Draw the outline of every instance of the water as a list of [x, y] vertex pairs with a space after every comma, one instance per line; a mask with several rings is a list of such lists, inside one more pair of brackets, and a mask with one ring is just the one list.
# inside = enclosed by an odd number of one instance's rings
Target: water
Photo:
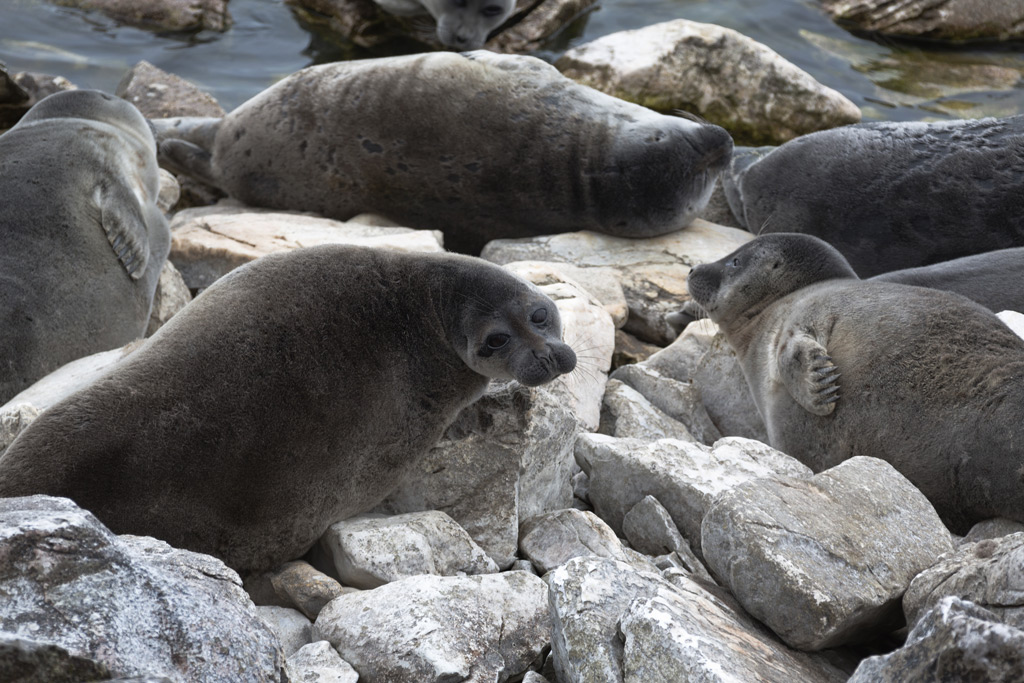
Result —
[[[1024, 112], [1024, 45], [950, 49], [935, 45], [874, 41], [854, 36], [830, 22], [815, 0], [602, 0], [601, 6], [584, 17], [538, 56], [553, 61], [567, 48], [613, 32], [680, 18], [728, 26], [764, 43], [826, 85], [843, 93], [861, 108], [866, 120], [933, 120], [958, 117], [1006, 116]], [[98, 13], [58, 7], [41, 0], [0, 0], [0, 58], [11, 71], [29, 70], [65, 76], [79, 86], [113, 91], [127, 70], [142, 58], [211, 92], [228, 111], [285, 75], [315, 62], [369, 56], [364, 50], [334, 46], [304, 30], [281, 0], [232, 0], [228, 6], [235, 23], [227, 33], [158, 34], [118, 24]]]

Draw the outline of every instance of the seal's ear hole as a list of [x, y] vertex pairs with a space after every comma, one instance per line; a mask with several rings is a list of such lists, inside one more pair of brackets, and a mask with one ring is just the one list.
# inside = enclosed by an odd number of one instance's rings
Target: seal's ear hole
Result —
[[501, 333], [490, 335], [486, 340], [486, 344], [489, 349], [496, 350], [504, 347], [510, 341], [510, 335]]
[[531, 316], [531, 321], [536, 324], [539, 324], [545, 322], [548, 316], [547, 310], [544, 308], [540, 308], [535, 311]]
[[727, 266], [728, 265], [731, 267], [739, 267], [740, 263], [740, 261], [739, 257], [734, 257], [728, 262]]
[[773, 270], [778, 268], [781, 266], [781, 262], [780, 261], [776, 261], [775, 263], [774, 261], [772, 268]]

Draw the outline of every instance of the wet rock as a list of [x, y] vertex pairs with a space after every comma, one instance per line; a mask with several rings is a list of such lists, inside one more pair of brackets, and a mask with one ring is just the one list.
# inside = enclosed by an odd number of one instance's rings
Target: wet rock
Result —
[[72, 655], [103, 663], [114, 676], [165, 676], [174, 681], [205, 681], [226, 680], [279, 681], [283, 662], [277, 639], [255, 612], [236, 574], [215, 558], [173, 548], [149, 537], [115, 536], [91, 515], [66, 499], [36, 496], [0, 499], [0, 556], [6, 558], [0, 568], [0, 631], [58, 645]]
[[119, 22], [148, 29], [174, 31], [192, 31], [205, 30], [224, 31], [231, 26], [231, 19], [227, 9], [227, 0], [50, 0], [55, 4], [87, 10], [96, 10]]
[[178, 76], [162, 70], [147, 61], [142, 60], [129, 70], [117, 86], [114, 94], [134, 104], [147, 119], [194, 116], [199, 117], [223, 117], [226, 113], [214, 97], [200, 89], [194, 84]]
[[13, 683], [80, 683], [81, 681], [106, 680], [110, 679], [110, 671], [106, 666], [89, 658], [75, 656], [60, 646], [23, 637], [18, 637], [8, 633], [0, 633], [0, 680]]
[[979, 681], [1006, 683], [1024, 680], [1024, 632], [1003, 623], [989, 611], [956, 597], [946, 597], [925, 614], [909, 634], [905, 645], [891, 654], [871, 657], [863, 661], [850, 679], [848, 683], [958, 683], [962, 681]]
[[495, 573], [498, 569], [496, 565], [456, 522], [443, 512], [427, 511], [386, 517], [378, 515], [360, 515], [331, 525], [319, 542], [329, 551], [340, 581], [346, 585], [364, 589], [375, 588], [390, 582], [422, 574], [445, 575]]
[[952, 596], [966, 600], [992, 613], [997, 620], [1024, 631], [1024, 537], [1024, 533], [1014, 533], [1007, 536], [962, 545], [914, 578], [903, 599], [903, 608], [908, 622], [912, 627], [925, 612], [933, 608], [945, 597]]
[[232, 269], [269, 253], [322, 244], [347, 244], [395, 249], [405, 251], [442, 252], [440, 231], [419, 231], [403, 228], [369, 226], [356, 218], [346, 222], [323, 218], [309, 213], [280, 211], [251, 208], [232, 201], [223, 201], [214, 206], [189, 209], [178, 212], [171, 222], [172, 241], [170, 259], [181, 274], [190, 289], [205, 288]]
[[[400, 17], [389, 14], [370, 0], [286, 0], [305, 23], [327, 30], [356, 45], [369, 48], [397, 41], [414, 44], [421, 49], [448, 49], [436, 37], [436, 22], [429, 16]], [[515, 11], [484, 45], [485, 49], [506, 53], [525, 53], [535, 51], [597, 1], [595, 0], [517, 0]]]
[[728, 28], [681, 19], [607, 35], [568, 51], [555, 65], [568, 77], [609, 94], [664, 112], [680, 109], [690, 112], [726, 129], [743, 144], [778, 144], [803, 134], [861, 121], [860, 109], [844, 96], [820, 83], [769, 48]]
[[344, 661], [328, 641], [319, 641], [304, 646], [298, 651], [287, 658], [286, 665], [286, 670], [288, 674], [288, 680], [294, 683], [358, 683], [359, 675], [351, 665]]
[[550, 628], [547, 612], [547, 590], [544, 581], [526, 572], [507, 572], [500, 574], [460, 577], [418, 576], [390, 583], [375, 589], [338, 597], [323, 609], [314, 626], [314, 638], [326, 640], [359, 672], [360, 680], [369, 683], [440, 683], [459, 680], [468, 683], [498, 682], [525, 672], [540, 656], [548, 641]]
[[277, 637], [280, 643], [282, 651], [287, 658], [304, 646], [311, 642], [311, 636], [312, 622], [298, 610], [277, 606], [256, 606], [256, 612], [270, 628]]
[[691, 580], [679, 576], [675, 586], [654, 573], [637, 571], [625, 564], [608, 559], [576, 558], [548, 574], [550, 616], [554, 621], [552, 652], [558, 680], [564, 683], [712, 680], [809, 681], [842, 681], [844, 676], [810, 656], [790, 650], [760, 627]]
[[507, 568], [517, 558], [519, 521], [545, 512], [571, 507], [573, 499], [570, 478], [573, 466], [573, 444], [580, 427], [578, 421], [567, 407], [543, 387], [530, 390], [513, 383], [493, 385], [483, 397], [462, 411], [440, 441], [407, 476], [405, 481], [376, 511], [393, 514], [425, 510], [441, 510], [457, 521], [502, 569]]
[[190, 291], [181, 275], [170, 261], [165, 261], [161, 271], [155, 292], [146, 337], [151, 336], [175, 314], [187, 305], [192, 299]]
[[603, 435], [584, 433], [576, 440], [575, 457], [580, 466], [589, 475], [589, 497], [597, 514], [618, 533], [622, 533], [624, 516], [648, 495], [655, 497], [665, 507], [679, 531], [695, 545], [694, 550], [700, 554], [701, 520], [717, 495], [752, 479], [771, 476], [811, 477], [811, 470], [796, 460], [758, 442], [736, 437], [723, 438], [712, 447], [670, 439], [665, 439], [649, 443], [631, 439], [617, 439]]
[[852, 30], [877, 32], [883, 35], [936, 40], [965, 41], [972, 40], [1011, 40], [1024, 38], [1024, 6], [1014, 0], [822, 0], [823, 8], [838, 24]]
[[633, 438], [651, 441], [666, 438], [695, 442], [696, 440], [683, 423], [671, 417], [650, 403], [644, 396], [628, 385], [618, 380], [613, 379], [608, 381], [602, 407], [599, 432], [617, 438]]
[[713, 573], [723, 581], [750, 614], [770, 627], [784, 642], [799, 649], [816, 650], [868, 639], [883, 629], [900, 625], [899, 602], [914, 576], [932, 564], [935, 557], [953, 548], [952, 538], [925, 497], [887, 462], [861, 455], [810, 478], [781, 477], [746, 482], [720, 495], [704, 516], [701, 535], [704, 558]]
[[753, 238], [749, 232], [711, 224], [697, 219], [685, 229], [655, 238], [639, 239], [620, 238], [586, 231], [526, 238], [492, 240], [483, 250], [481, 256], [495, 263], [504, 264], [516, 261], [553, 261], [569, 263], [581, 268], [612, 268], [618, 271], [629, 310], [629, 317], [623, 329], [643, 341], [664, 345], [676, 339], [677, 331], [665, 320], [665, 316], [677, 311], [681, 302], [689, 299], [685, 280], [692, 265], [717, 260]]
[[520, 528], [520, 552], [534, 564], [538, 574], [542, 575], [575, 557], [605, 557], [629, 563], [621, 543], [612, 530], [602, 520], [592, 513], [571, 509], [565, 509], [538, 515], [523, 522]]

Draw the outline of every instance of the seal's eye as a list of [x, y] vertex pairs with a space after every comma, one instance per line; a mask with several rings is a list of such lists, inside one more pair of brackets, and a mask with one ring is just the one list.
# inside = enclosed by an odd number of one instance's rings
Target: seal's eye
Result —
[[492, 17], [500, 15], [503, 11], [501, 7], [496, 5], [493, 5], [485, 7], [481, 10], [481, 14], [486, 17]]
[[510, 336], [506, 334], [493, 334], [488, 337], [486, 341], [487, 347], [494, 350], [504, 347], [510, 341]]
[[542, 308], [535, 311], [531, 316], [531, 321], [536, 324], [539, 324], [545, 322], [547, 318], [547, 309]]

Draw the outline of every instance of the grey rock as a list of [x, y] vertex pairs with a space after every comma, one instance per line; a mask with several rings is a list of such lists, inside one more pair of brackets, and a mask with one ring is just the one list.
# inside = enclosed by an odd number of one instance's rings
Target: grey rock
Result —
[[811, 656], [790, 650], [762, 628], [693, 581], [681, 578], [676, 586], [653, 573], [640, 571], [610, 559], [576, 558], [548, 574], [549, 604], [553, 624], [552, 651], [557, 678], [562, 683], [676, 681], [692, 680], [707, 681], [748, 680], [777, 681], [840, 681], [844, 677]]
[[535, 570], [533, 563], [525, 559], [520, 560], [516, 560], [509, 569], [509, 571], [524, 571], [537, 576], [536, 568]]
[[828, 88], [766, 46], [728, 28], [680, 19], [607, 35], [569, 50], [555, 63], [561, 72], [577, 81], [617, 97], [661, 111], [683, 109], [723, 127], [744, 144], [778, 144], [813, 131], [859, 122], [862, 116], [858, 107], [838, 92]]
[[961, 544], [973, 543], [987, 539], [996, 539], [1011, 534], [1024, 531], [1024, 523], [1004, 518], [995, 518], [982, 521], [974, 525], [966, 535], [960, 541]]
[[291, 608], [276, 606], [256, 606], [256, 612], [270, 628], [280, 641], [281, 648], [285, 656], [289, 657], [311, 641], [312, 622], [299, 611]]
[[612, 530], [602, 520], [592, 513], [569, 508], [551, 512], [529, 518], [520, 525], [520, 552], [532, 562], [538, 573], [542, 575], [575, 557], [603, 557], [629, 562], [621, 543]]
[[63, 90], [76, 89], [74, 85], [64, 77], [24, 72], [9, 74], [0, 62], [0, 132], [13, 127], [32, 106], [48, 95]]
[[519, 521], [549, 511], [571, 507], [573, 499], [570, 477], [573, 467], [573, 445], [579, 429], [578, 421], [565, 406], [542, 388], [528, 389], [513, 383], [498, 385], [493, 384], [483, 397], [462, 411], [439, 444], [431, 450], [408, 476], [403, 484], [384, 501], [377, 511], [393, 514], [425, 510], [441, 510], [457, 521], [503, 570], [517, 559]]
[[748, 612], [771, 628], [784, 642], [799, 649], [814, 650], [865, 640], [888, 626], [899, 626], [899, 601], [913, 577], [933, 563], [934, 558], [953, 549], [952, 538], [925, 497], [887, 462], [861, 455], [810, 478], [781, 477], [746, 482], [719, 496], [703, 518], [702, 549], [710, 570], [725, 583]]
[[146, 337], [151, 336], [175, 314], [187, 305], [192, 299], [191, 294], [181, 275], [170, 261], [165, 261], [159, 277], [154, 297]]
[[618, 328], [615, 335], [615, 349], [612, 360], [612, 369], [627, 365], [642, 362], [664, 347], [645, 342], [630, 334]]
[[692, 442], [697, 441], [683, 423], [673, 418], [652, 404], [647, 398], [630, 386], [619, 380], [611, 379], [607, 384], [602, 406], [601, 417], [598, 432], [618, 438], [632, 438], [650, 440], [669, 438]]
[[531, 671], [526, 673], [526, 674], [522, 680], [522, 683], [549, 683], [548, 679], [536, 672]]
[[314, 638], [328, 640], [360, 674], [360, 680], [369, 683], [441, 683], [460, 680], [467, 683], [502, 682], [527, 670], [540, 656], [548, 641], [547, 590], [544, 581], [524, 571], [462, 577], [418, 576], [390, 583], [370, 591], [340, 596], [323, 609], [314, 626]]
[[633, 548], [648, 555], [659, 556], [683, 549], [690, 550], [688, 542], [680, 533], [668, 512], [654, 496], [647, 495], [630, 509], [623, 518], [622, 526], [623, 534]]
[[396, 580], [422, 574], [446, 575], [495, 573], [499, 568], [452, 518], [440, 511], [424, 511], [387, 517], [363, 514], [331, 525], [319, 541], [330, 553], [338, 576], [343, 584], [364, 589], [374, 588]]
[[285, 563], [271, 571], [246, 575], [243, 587], [257, 605], [265, 605], [295, 608], [309, 619], [314, 621], [322, 607], [339, 595], [360, 589], [342, 586], [337, 580], [318, 570], [304, 560], [299, 560]]
[[721, 438], [722, 434], [712, 420], [705, 407], [702, 395], [702, 388], [691, 381], [680, 381], [665, 375], [654, 369], [645, 362], [621, 367], [612, 374], [612, 378], [621, 382], [633, 389], [645, 398], [649, 403], [668, 417], [682, 424], [692, 439], [704, 444], [710, 444]]
[[1000, 621], [1024, 631], [1024, 533], [1014, 533], [999, 538], [964, 544], [951, 553], [940, 558], [938, 562], [915, 576], [903, 598], [903, 608], [908, 622], [912, 627], [920, 619], [923, 613], [931, 609], [944, 597], [953, 596], [969, 601], [990, 612]]
[[97, 10], [117, 21], [147, 29], [175, 31], [188, 31], [205, 30], [224, 31], [231, 26], [231, 19], [227, 9], [227, 0], [50, 0], [57, 4], [89, 10]]
[[277, 638], [256, 613], [236, 574], [215, 558], [173, 548], [149, 537], [115, 536], [91, 515], [64, 498], [34, 497], [0, 499], [0, 556], [6, 558], [0, 567], [0, 631], [56, 644], [72, 655], [94, 660], [106, 666], [114, 676], [164, 676], [174, 681], [279, 681], [284, 661]]
[[505, 264], [507, 268], [536, 284], [540, 285], [553, 283], [549, 273], [557, 273], [562, 281], [568, 281], [577, 284], [598, 301], [611, 317], [616, 329], [621, 328], [625, 323], [628, 316], [628, 309], [618, 271], [612, 268], [584, 268], [562, 262], [540, 261], [518, 261]]
[[109, 680], [110, 672], [106, 666], [92, 659], [73, 655], [64, 648], [52, 643], [39, 641], [6, 633], [0, 633], [0, 680], [9, 683], [78, 683], [89, 680]]
[[618, 271], [629, 311], [629, 317], [623, 329], [643, 341], [664, 345], [675, 339], [678, 333], [664, 318], [678, 309], [679, 302], [690, 299], [685, 285], [689, 268], [696, 264], [718, 260], [754, 237], [744, 230], [719, 226], [697, 219], [684, 229], [654, 238], [638, 239], [621, 238], [586, 231], [526, 238], [493, 240], [480, 252], [483, 258], [502, 265], [516, 261], [552, 261], [568, 263], [581, 268], [612, 268]]
[[290, 683], [358, 683], [359, 674], [351, 665], [344, 661], [334, 648], [326, 641], [319, 641], [304, 646], [286, 660], [286, 669]]
[[147, 61], [142, 60], [129, 70], [119, 83], [115, 91], [116, 95], [132, 103], [147, 118], [194, 117], [223, 117], [226, 113], [215, 98], [200, 89], [194, 84], [178, 76], [162, 70]]
[[1013, 683], [1024, 680], [1024, 632], [1003, 623], [992, 613], [969, 602], [953, 597], [945, 597], [925, 614], [909, 634], [905, 645], [891, 654], [871, 657], [863, 661], [850, 679], [848, 683], [960, 683], [964, 681], [984, 681], [988, 683]]
[[743, 228], [743, 227], [731, 211], [724, 191], [721, 183], [716, 183], [708, 203], [700, 214], [700, 218], [711, 223], [728, 227]]
[[597, 514], [618, 533], [622, 533], [624, 516], [647, 495], [655, 497], [665, 507], [679, 531], [694, 545], [694, 551], [700, 554], [701, 521], [716, 496], [744, 482], [760, 477], [780, 475], [809, 477], [813, 473], [805, 465], [761, 443], [738, 437], [721, 438], [713, 447], [670, 439], [648, 442], [631, 439], [618, 439], [598, 434], [581, 434], [576, 443], [575, 458], [590, 479], [589, 498]]
[[825, 11], [840, 25], [854, 30], [876, 32], [889, 36], [957, 41], [978, 40], [1012, 40], [1024, 38], [1024, 6], [1016, 0], [821, 0]]

